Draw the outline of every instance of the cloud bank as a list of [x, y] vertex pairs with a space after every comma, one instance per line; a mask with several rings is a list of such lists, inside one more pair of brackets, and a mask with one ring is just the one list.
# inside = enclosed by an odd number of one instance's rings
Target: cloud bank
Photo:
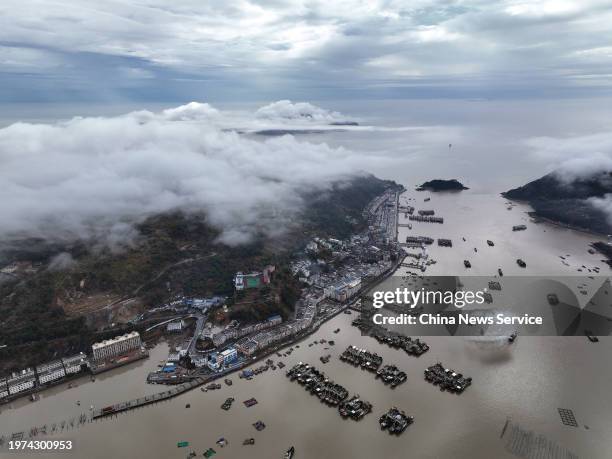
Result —
[[0, 238], [40, 237], [52, 241], [88, 240], [114, 248], [138, 239], [134, 224], [152, 215], [177, 209], [189, 213], [204, 212], [209, 223], [221, 231], [220, 241], [227, 244], [245, 243], [260, 231], [272, 234], [282, 231], [284, 223], [300, 210], [302, 191], [326, 190], [333, 182], [358, 174], [362, 168], [367, 169], [367, 158], [340, 148], [331, 148], [324, 144], [312, 144], [287, 136], [257, 141], [220, 129], [213, 121], [222, 114], [207, 104], [192, 103], [158, 113], [139, 111], [116, 117], [77, 118], [56, 124], [17, 123], [0, 130]]
[[[567, 137], [540, 137], [529, 139], [526, 143], [528, 147], [532, 149], [532, 154], [537, 158], [548, 162], [556, 177], [563, 183], [570, 187], [577, 180], [582, 180], [595, 178], [608, 189], [612, 189], [612, 132], [600, 132], [595, 134]], [[612, 194], [607, 194], [602, 197], [591, 197], [586, 201], [596, 209], [602, 211], [606, 216], [608, 222], [612, 225]]]
[[324, 109], [306, 102], [293, 103], [288, 100], [282, 100], [270, 104], [260, 108], [255, 112], [255, 117], [262, 120], [279, 121], [300, 121], [324, 123], [339, 123], [349, 121], [349, 118], [337, 112]]
[[148, 100], [180, 100], [197, 90], [209, 97], [258, 100], [292, 94], [310, 99], [342, 95], [350, 98], [362, 94], [392, 98], [399, 95], [441, 97], [451, 95], [463, 97], [562, 97], [586, 94], [610, 94], [612, 69], [612, 28], [612, 9], [608, 0], [541, 1], [423, 0], [344, 0], [333, 2], [318, 0], [226, 0], [222, 2], [151, 0], [88, 2], [74, 0], [2, 0], [0, 8], [0, 100], [84, 100], [130, 97]]

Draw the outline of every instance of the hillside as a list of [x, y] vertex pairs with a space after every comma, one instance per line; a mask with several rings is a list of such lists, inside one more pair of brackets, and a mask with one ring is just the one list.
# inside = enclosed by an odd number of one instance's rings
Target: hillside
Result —
[[573, 227], [604, 234], [612, 233], [612, 225], [608, 222], [606, 214], [592, 205], [587, 199], [592, 198], [602, 198], [608, 193], [612, 193], [612, 173], [606, 172], [587, 178], [576, 179], [569, 182], [561, 181], [556, 173], [552, 173], [524, 185], [501, 194], [506, 198], [515, 200], [526, 201], [533, 207], [535, 215]]
[[[361, 213], [369, 201], [394, 183], [367, 176], [335, 184], [331, 189], [323, 193], [310, 192], [304, 195], [305, 206], [283, 234], [272, 238], [262, 234], [249, 244], [233, 247], [216, 242], [219, 232], [206, 222], [206, 215], [186, 215], [180, 212], [152, 217], [136, 227], [141, 236], [136, 246], [121, 253], [92, 250], [81, 243], [61, 246], [42, 242], [6, 245], [0, 254], [1, 267], [17, 262], [31, 268], [5, 278], [0, 283], [0, 313], [4, 319], [0, 323], [0, 343], [9, 346], [0, 350], [0, 371], [48, 360], [53, 356], [87, 349], [93, 341], [130, 328], [129, 319], [178, 295], [194, 296], [233, 295], [232, 279], [235, 272], [256, 270], [267, 264], [277, 265], [277, 281], [256, 301], [257, 307], [240, 309], [240, 318], [245, 321], [256, 320], [274, 313], [289, 315], [299, 294], [299, 285], [285, 269], [293, 253], [302, 248], [313, 235], [327, 235], [344, 238], [365, 226]], [[61, 271], [49, 269], [49, 262], [58, 252], [68, 252], [76, 263]]]

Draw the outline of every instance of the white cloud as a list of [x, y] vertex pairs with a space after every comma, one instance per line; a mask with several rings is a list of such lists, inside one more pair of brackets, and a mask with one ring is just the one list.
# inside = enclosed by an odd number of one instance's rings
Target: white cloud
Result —
[[586, 170], [590, 168], [609, 167], [612, 162], [612, 132], [599, 132], [593, 134], [557, 137], [531, 137], [524, 142], [535, 158], [548, 163], [552, 169], [562, 168], [568, 171], [572, 169], [581, 170]]
[[235, 133], [221, 130], [210, 121], [222, 113], [206, 104], [191, 104], [157, 113], [142, 111], [111, 118], [77, 118], [57, 124], [39, 124], [17, 123], [0, 130], [0, 228], [0, 238], [39, 237], [55, 240], [85, 239], [114, 248], [138, 239], [133, 224], [153, 214], [178, 209], [191, 213], [204, 212], [208, 221], [221, 231], [220, 241], [230, 244], [243, 243], [260, 231], [271, 233], [282, 231], [285, 223], [301, 209], [301, 192], [327, 189], [333, 181], [349, 177], [368, 165], [367, 158], [343, 149], [333, 149], [324, 144], [311, 144], [286, 136], [260, 141], [250, 140]]
[[[199, 77], [212, 84], [240, 85], [252, 89], [281, 92], [289, 87], [314, 92], [320, 87], [370, 89], [392, 77], [395, 83], [414, 78], [436, 85], [441, 77], [447, 77], [446, 85], [453, 85], [457, 74], [478, 78], [484, 89], [492, 88], [502, 92], [511, 86], [549, 90], [553, 85], [600, 90], [611, 86], [607, 75], [612, 74], [612, 62], [606, 58], [612, 37], [612, 10], [606, 0], [560, 1], [514, 1], [486, 2], [479, 0], [448, 2], [443, 0], [397, 1], [324, 1], [282, 0], [266, 1], [230, 0], [219, 2], [150, 0], [90, 2], [71, 0], [4, 0], [0, 5], [0, 42], [20, 44], [11, 50], [0, 51], [0, 60], [11, 64], [3, 70], [22, 69], [35, 73], [31, 66], [47, 69], [65, 85], [74, 85], [74, 78], [93, 65], [98, 57], [100, 69], [115, 76], [117, 81], [97, 82], [120, 86], [130, 79], [161, 79], [157, 87], [163, 92], [164, 83], [178, 77]], [[394, 63], [384, 56], [395, 56], [401, 68], [367, 63]], [[110, 57], [118, 58], [118, 63], [107, 64]], [[410, 69], [402, 64], [403, 59], [411, 61]]]
[[74, 267], [78, 264], [73, 258], [71, 254], [66, 252], [61, 252], [52, 258], [49, 263], [48, 269], [52, 271], [61, 271], [69, 269]]
[[[565, 137], [540, 137], [529, 139], [526, 143], [532, 150], [534, 157], [547, 163], [549, 168], [561, 182], [571, 186], [574, 181], [578, 180], [595, 178], [609, 190], [612, 184], [612, 132], [601, 132], [593, 134]], [[604, 212], [610, 224], [612, 224], [612, 194], [607, 194], [602, 197], [592, 197], [587, 200], [593, 207]]]
[[262, 107], [257, 110], [255, 114], [256, 118], [263, 120], [287, 122], [288, 121], [300, 121], [324, 123], [341, 122], [349, 120], [349, 118], [337, 112], [324, 109], [306, 102], [293, 103], [288, 100], [281, 100]]

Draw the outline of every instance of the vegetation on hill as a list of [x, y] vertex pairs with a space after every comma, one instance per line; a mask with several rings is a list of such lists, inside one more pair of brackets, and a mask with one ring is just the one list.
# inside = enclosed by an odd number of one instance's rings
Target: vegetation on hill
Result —
[[446, 180], [442, 179], [434, 179], [429, 181], [425, 182], [417, 188], [417, 191], [431, 191], [435, 192], [440, 191], [457, 191], [466, 190], [470, 188], [465, 187], [462, 183], [455, 179]]
[[592, 205], [588, 198], [600, 198], [612, 192], [612, 173], [606, 172], [583, 178], [578, 178], [568, 182], [560, 179], [558, 173], [551, 173], [520, 187], [508, 191], [502, 194], [506, 198], [516, 200], [526, 201], [533, 207], [535, 215], [557, 222], [577, 228], [604, 234], [612, 233], [612, 227], [608, 221], [605, 213]]
[[[151, 217], [136, 227], [141, 235], [136, 245], [120, 253], [88, 249], [84, 244], [64, 245], [39, 243], [33, 251], [33, 244], [14, 245], [0, 254], [1, 266], [17, 260], [34, 260], [43, 264], [36, 274], [8, 278], [0, 283], [0, 345], [8, 345], [0, 350], [0, 372], [33, 364], [68, 353], [88, 350], [92, 342], [132, 328], [127, 320], [148, 308], [157, 306], [178, 295], [206, 297], [213, 295], [229, 296], [236, 304], [230, 316], [245, 322], [260, 320], [276, 313], [288, 318], [299, 296], [301, 287], [286, 269], [291, 258], [313, 235], [326, 235], [344, 238], [365, 227], [362, 211], [368, 202], [394, 183], [370, 175], [338, 183], [324, 193], [305, 193], [305, 207], [284, 234], [273, 239], [262, 234], [247, 245], [232, 247], [217, 243], [219, 232], [206, 222], [205, 215], [186, 215], [179, 212]], [[270, 286], [259, 292], [256, 301], [244, 305], [234, 297], [233, 276], [238, 271], [258, 271], [268, 264], [277, 265], [277, 272]], [[64, 271], [49, 270], [46, 265], [55, 254], [68, 251], [77, 263]]]

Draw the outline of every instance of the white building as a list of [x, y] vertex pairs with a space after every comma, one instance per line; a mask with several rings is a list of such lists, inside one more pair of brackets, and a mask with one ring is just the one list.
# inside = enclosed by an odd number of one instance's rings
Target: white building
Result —
[[141, 341], [139, 333], [135, 331], [133, 332], [100, 342], [92, 344], [93, 359], [96, 361], [107, 359], [113, 357], [141, 348]]
[[38, 376], [38, 381], [40, 385], [46, 384], [51, 382], [65, 377], [66, 375], [63, 364], [61, 360], [57, 360], [55, 361], [49, 362], [36, 366], [36, 373]]
[[63, 364], [66, 375], [76, 374], [82, 371], [83, 365], [87, 365], [87, 359], [85, 354], [81, 352], [81, 353], [68, 357], [62, 359]]
[[36, 382], [36, 378], [34, 370], [30, 369], [25, 369], [27, 370], [22, 370], [22, 372], [18, 374], [14, 374], [7, 382], [9, 394], [13, 395], [30, 389], [34, 388]]
[[167, 324], [167, 331], [171, 333], [178, 333], [182, 332], [184, 326], [184, 322], [182, 319], [178, 321], [173, 321]]
[[0, 379], [0, 400], [1, 400], [6, 397], [8, 397], [9, 393], [7, 384], [7, 380], [5, 378], [1, 378], [3, 379]]

